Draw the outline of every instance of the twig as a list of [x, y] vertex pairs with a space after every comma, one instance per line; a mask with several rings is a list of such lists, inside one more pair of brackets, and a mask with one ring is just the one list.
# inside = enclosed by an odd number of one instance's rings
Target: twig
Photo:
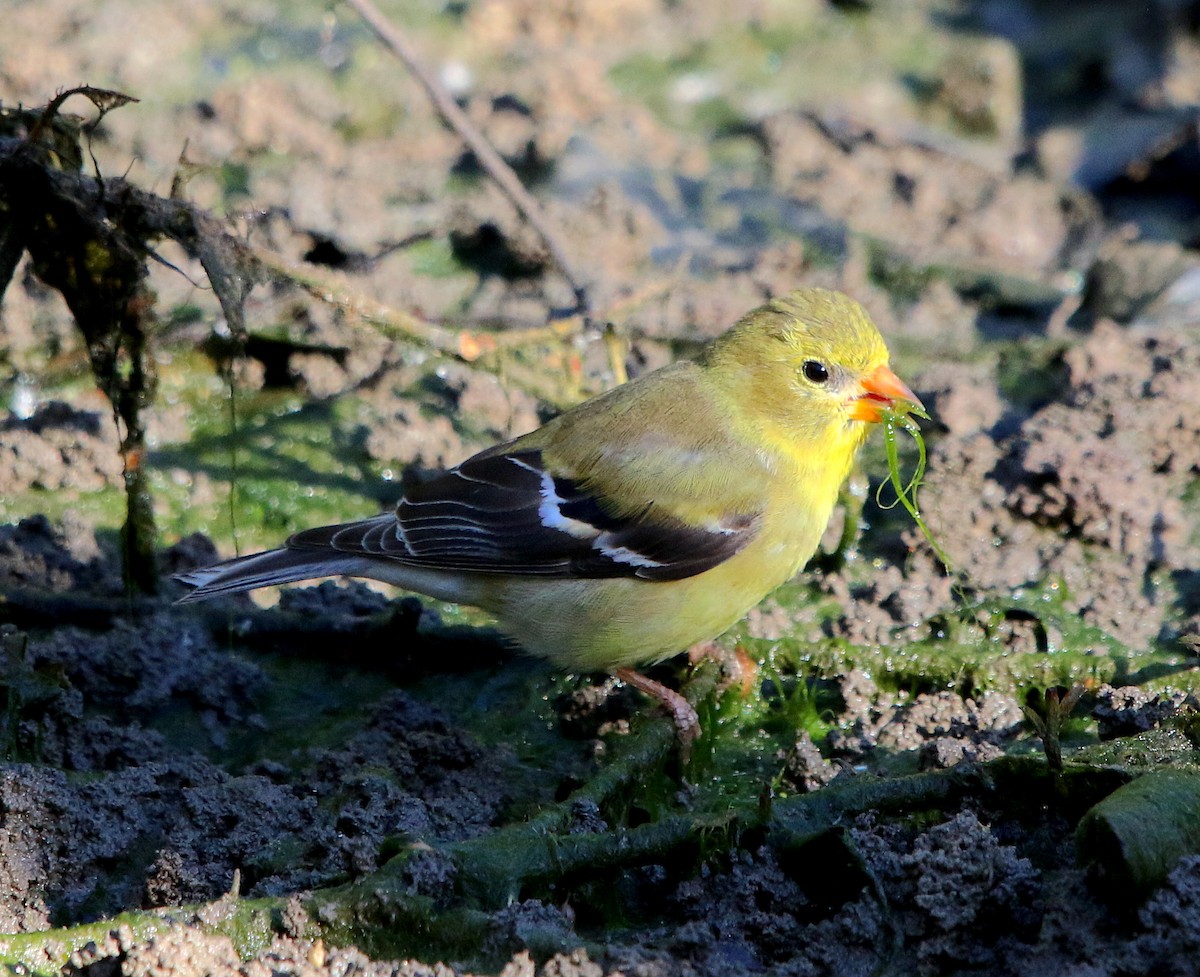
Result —
[[531, 196], [515, 173], [483, 134], [469, 119], [452, 96], [438, 80], [421, 62], [416, 51], [403, 33], [384, 16], [371, 0], [347, 0], [348, 4], [363, 18], [383, 44], [402, 61], [411, 74], [420, 82], [438, 113], [472, 151], [481, 165], [540, 236], [557, 266], [573, 290], [579, 312], [586, 315], [591, 311], [586, 286], [574, 269], [554, 230], [535, 199]]
[[77, 94], [87, 97], [99, 111], [99, 116], [86, 128], [89, 132], [97, 126], [107, 112], [132, 102], [138, 102], [138, 99], [120, 92], [85, 85], [59, 92], [44, 109], [41, 116], [27, 137], [27, 143], [34, 144], [41, 140], [45, 131], [50, 128], [62, 105], [69, 98]]
[[323, 303], [338, 308], [379, 328], [388, 338], [414, 341], [421, 345], [468, 360], [473, 359], [474, 348], [469, 342], [465, 350], [460, 348], [462, 332], [447, 329], [344, 288], [340, 283], [310, 267], [301, 267], [274, 253], [261, 248], [251, 248], [251, 254], [260, 265], [275, 275], [299, 287]]
[[486, 330], [446, 328], [352, 291], [330, 276], [311, 267], [297, 265], [266, 249], [252, 248], [250, 253], [262, 267], [302, 289], [323, 303], [333, 306], [374, 326], [389, 338], [407, 340], [471, 363], [490, 353], [541, 343], [560, 341], [578, 333], [581, 322], [579, 315], [557, 319], [547, 325], [496, 332]]
[[136, 613], [150, 613], [162, 605], [157, 602], [137, 595], [108, 596], [85, 594], [70, 590], [52, 591], [20, 587], [6, 587], [0, 595], [0, 624], [12, 624], [23, 630], [27, 630], [68, 625], [84, 629], [105, 630], [114, 626], [117, 621]]

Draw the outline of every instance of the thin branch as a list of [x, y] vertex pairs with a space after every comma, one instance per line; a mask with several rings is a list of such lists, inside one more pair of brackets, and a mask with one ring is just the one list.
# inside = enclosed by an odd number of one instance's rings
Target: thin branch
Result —
[[355, 292], [334, 277], [310, 266], [301, 266], [265, 249], [251, 248], [250, 252], [262, 268], [295, 285], [323, 303], [339, 309], [373, 326], [388, 338], [407, 340], [471, 363], [488, 354], [540, 343], [560, 341], [577, 333], [580, 323], [578, 316], [557, 319], [548, 325], [497, 332], [474, 329], [454, 329], [438, 325]]
[[363, 18], [378, 38], [406, 67], [422, 86], [439, 115], [459, 136], [476, 157], [481, 165], [540, 236], [554, 261], [574, 292], [578, 311], [586, 315], [590, 310], [587, 287], [574, 269], [557, 235], [538, 204], [486, 137], [469, 119], [452, 96], [432, 73], [421, 62], [416, 51], [404, 34], [383, 15], [371, 0], [345, 0]]
[[360, 294], [346, 287], [345, 283], [311, 266], [302, 266], [266, 249], [251, 247], [251, 253], [260, 266], [278, 277], [295, 285], [323, 303], [339, 309], [376, 327], [389, 338], [411, 341], [447, 354], [469, 359], [472, 349], [469, 345], [465, 354], [460, 348], [460, 335], [458, 331], [444, 328]]

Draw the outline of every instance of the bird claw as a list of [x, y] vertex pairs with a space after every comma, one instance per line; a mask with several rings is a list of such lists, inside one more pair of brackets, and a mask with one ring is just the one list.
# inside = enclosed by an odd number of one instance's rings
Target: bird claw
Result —
[[692, 746], [699, 737], [701, 730], [698, 715], [695, 709], [683, 695], [661, 683], [642, 674], [631, 668], [624, 667], [616, 670], [614, 674], [622, 682], [654, 698], [671, 716], [675, 726], [680, 746], [681, 758], [685, 766], [689, 758]]
[[759, 665], [746, 651], [740, 643], [730, 651], [716, 641], [711, 640], [699, 642], [691, 647], [687, 651], [689, 662], [694, 666], [705, 660], [712, 661], [720, 668], [722, 675], [717, 687], [718, 694], [722, 694], [731, 687], [737, 687], [743, 699], [754, 691], [758, 679]]

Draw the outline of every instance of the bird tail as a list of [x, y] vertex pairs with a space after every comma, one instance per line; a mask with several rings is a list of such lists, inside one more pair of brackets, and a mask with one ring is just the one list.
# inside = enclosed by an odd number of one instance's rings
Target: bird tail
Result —
[[293, 583], [318, 577], [351, 574], [362, 566], [362, 558], [328, 551], [285, 548], [239, 557], [205, 567], [176, 574], [175, 579], [195, 588], [177, 602], [184, 603], [256, 589], [261, 587]]

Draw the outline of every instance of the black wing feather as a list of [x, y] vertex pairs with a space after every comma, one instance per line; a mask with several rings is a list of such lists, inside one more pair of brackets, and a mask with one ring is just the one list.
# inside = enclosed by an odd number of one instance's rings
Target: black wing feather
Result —
[[537, 449], [483, 454], [411, 490], [397, 505], [395, 518], [382, 517], [353, 524], [309, 530], [297, 534], [287, 541], [290, 548], [330, 547], [343, 552], [392, 559], [400, 563], [427, 568], [554, 577], [637, 577], [649, 580], [682, 579], [708, 570], [733, 556], [753, 538], [760, 520], [757, 513], [735, 515], [716, 527], [697, 527], [654, 513], [652, 498], [636, 516], [614, 516], [602, 497], [571, 479], [546, 473]]

